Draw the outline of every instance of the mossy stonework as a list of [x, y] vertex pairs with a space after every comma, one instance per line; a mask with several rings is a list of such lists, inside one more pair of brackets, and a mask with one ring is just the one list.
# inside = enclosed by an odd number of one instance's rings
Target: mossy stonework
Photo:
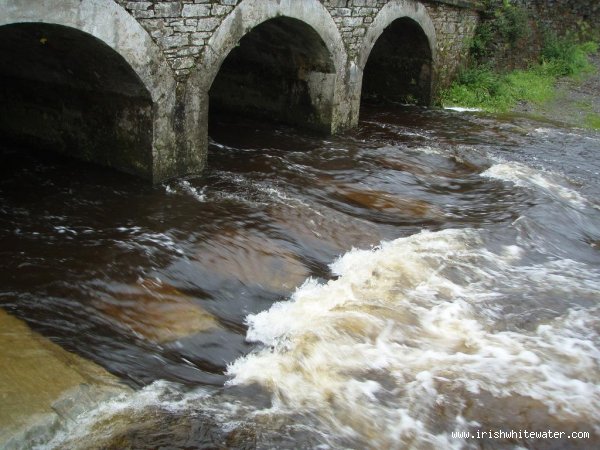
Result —
[[[440, 87], [448, 86], [466, 58], [483, 8], [479, 1], [455, 0], [45, 0], [0, 0], [0, 28], [22, 52], [15, 52], [16, 64], [0, 63], [0, 73], [5, 87], [1, 92], [3, 106], [0, 132], [13, 142], [47, 146], [159, 182], [169, 178], [200, 173], [206, 162], [209, 112], [220, 110], [257, 115], [327, 132], [337, 132], [357, 125], [362, 93], [424, 104], [436, 103]], [[26, 54], [33, 48], [39, 57], [35, 73], [28, 69]], [[86, 54], [103, 54], [97, 65]], [[47, 27], [62, 27], [50, 37]], [[574, 19], [584, 13], [575, 7]], [[549, 10], [555, 2], [546, 1]]]
[[526, 69], [533, 63], [537, 62], [549, 37], [559, 37], [571, 35], [583, 41], [600, 39], [600, 2], [593, 0], [487, 0], [481, 13], [479, 26], [476, 30], [471, 49], [473, 58], [478, 63], [484, 63], [502, 72], [518, 69]]

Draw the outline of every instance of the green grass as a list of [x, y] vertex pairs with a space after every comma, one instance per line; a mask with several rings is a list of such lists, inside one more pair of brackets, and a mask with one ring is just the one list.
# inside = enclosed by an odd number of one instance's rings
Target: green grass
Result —
[[600, 130], [600, 114], [592, 113], [591, 113], [586, 116], [585, 121], [585, 126], [588, 128], [596, 130]]
[[565, 76], [578, 77], [593, 70], [593, 66], [588, 62], [588, 55], [597, 51], [599, 47], [594, 43], [579, 44], [568, 38], [557, 39], [553, 38], [548, 41], [543, 53], [541, 62], [527, 70], [518, 70], [505, 74], [500, 74], [485, 66], [476, 66], [462, 71], [457, 80], [447, 89], [441, 92], [442, 103], [446, 106], [455, 106], [472, 107], [494, 112], [504, 112], [512, 109], [520, 102], [529, 102], [537, 104], [542, 104], [552, 99], [555, 95], [555, 83], [558, 78]]
[[465, 71], [460, 75], [458, 80], [448, 89], [442, 92], [442, 103], [447, 106], [461, 106], [478, 108], [489, 111], [504, 112], [513, 108], [518, 102], [525, 101], [541, 104], [553, 98], [555, 77], [538, 68], [527, 70], [519, 70], [503, 75], [495, 73], [491, 69], [479, 67]]
[[587, 111], [592, 112], [593, 110], [593, 106], [590, 100], [581, 100], [579, 101], [574, 102], [574, 104], [577, 108], [583, 112]]

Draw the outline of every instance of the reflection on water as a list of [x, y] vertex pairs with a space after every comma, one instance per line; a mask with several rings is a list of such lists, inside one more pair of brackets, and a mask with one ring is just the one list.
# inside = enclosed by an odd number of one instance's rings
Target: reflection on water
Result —
[[[3, 151], [0, 182], [0, 305], [61, 345], [95, 361], [141, 390], [90, 412], [74, 428], [56, 436], [53, 446], [84, 447], [92, 435], [110, 447], [154, 448], [159, 445], [283, 448], [449, 448], [482, 447], [591, 448], [600, 442], [600, 324], [597, 319], [600, 284], [600, 191], [597, 134], [544, 126], [520, 117], [499, 118], [480, 114], [410, 108], [367, 110], [358, 131], [323, 139], [286, 128], [223, 121], [215, 126], [205, 175], [152, 188], [127, 177], [73, 161], [11, 149]], [[511, 429], [588, 431], [590, 440], [528, 441], [466, 440], [452, 437], [452, 431]]]

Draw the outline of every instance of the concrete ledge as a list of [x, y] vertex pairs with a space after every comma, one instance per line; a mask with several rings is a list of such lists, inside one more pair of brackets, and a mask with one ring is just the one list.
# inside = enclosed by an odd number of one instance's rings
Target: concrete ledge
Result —
[[95, 364], [65, 350], [39, 335], [31, 331], [25, 323], [0, 309], [0, 368], [0, 443], [0, 448], [7, 450], [27, 448], [46, 443], [54, 433], [69, 423], [75, 422], [78, 415], [103, 401], [130, 390], [119, 383], [117, 378]]

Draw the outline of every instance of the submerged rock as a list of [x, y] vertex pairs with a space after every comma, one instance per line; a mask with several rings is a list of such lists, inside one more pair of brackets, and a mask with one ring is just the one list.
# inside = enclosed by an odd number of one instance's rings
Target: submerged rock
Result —
[[34, 445], [47, 442], [52, 435], [67, 424], [75, 422], [78, 415], [100, 403], [130, 390], [120, 384], [116, 378], [97, 365], [63, 349], [57, 345], [30, 330], [26, 324], [0, 309], [0, 368], [0, 448], [7, 450], [12, 449], [30, 448]]
[[285, 242], [270, 238], [259, 233], [248, 232], [244, 230], [228, 230], [207, 243], [197, 255], [197, 260], [202, 264], [202, 270], [224, 282], [240, 282], [247, 286], [258, 286], [269, 291], [282, 294], [286, 294], [302, 284], [310, 275], [310, 271]]
[[341, 185], [340, 184], [338, 194], [348, 202], [364, 208], [416, 218], [426, 218], [437, 219], [443, 216], [442, 212], [434, 205], [424, 200], [405, 198], [387, 192], [375, 190], [363, 190], [349, 186]]
[[195, 302], [193, 298], [181, 292], [172, 286], [155, 279], [145, 279], [132, 286], [128, 286], [128, 291], [112, 293], [111, 298], [105, 299], [97, 304], [98, 308], [106, 315], [115, 320], [119, 326], [124, 327], [132, 331], [137, 335], [147, 340], [160, 343], [171, 342], [190, 335], [220, 328], [217, 319]]

